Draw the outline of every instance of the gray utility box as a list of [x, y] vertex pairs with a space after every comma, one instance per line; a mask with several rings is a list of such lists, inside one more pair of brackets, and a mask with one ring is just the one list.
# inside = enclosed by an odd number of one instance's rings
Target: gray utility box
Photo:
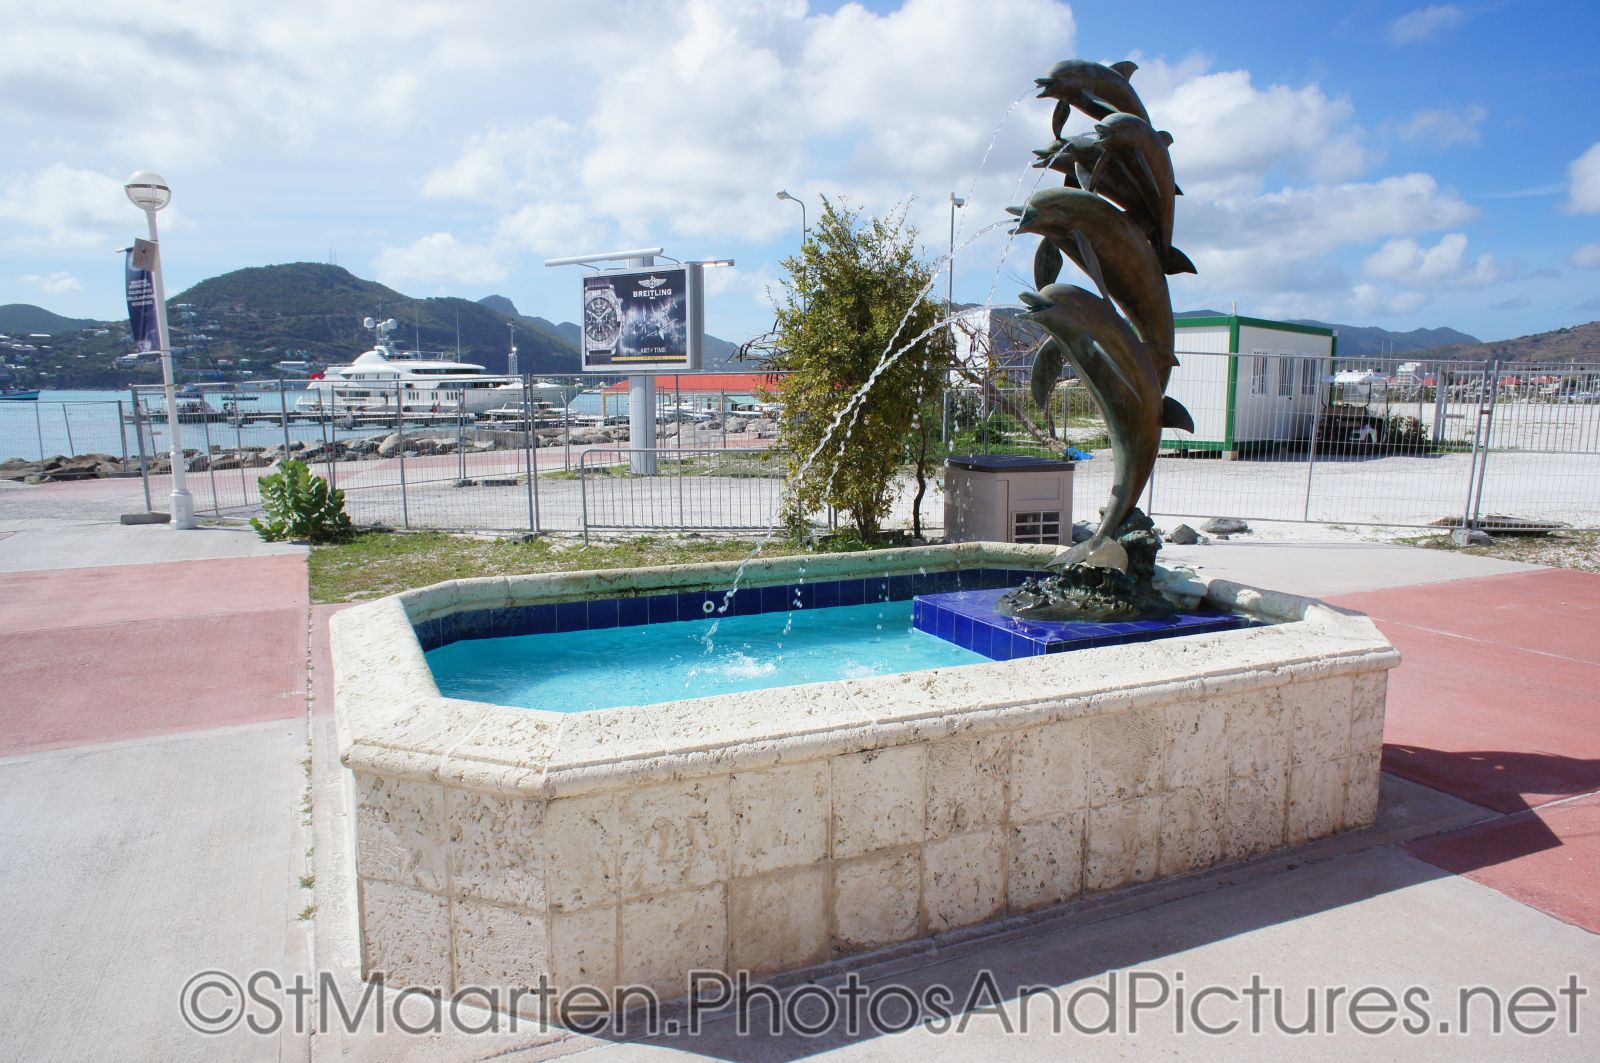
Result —
[[1072, 527], [1072, 462], [1012, 455], [973, 455], [948, 457], [945, 472], [945, 538], [951, 542], [982, 541], [1060, 545]]

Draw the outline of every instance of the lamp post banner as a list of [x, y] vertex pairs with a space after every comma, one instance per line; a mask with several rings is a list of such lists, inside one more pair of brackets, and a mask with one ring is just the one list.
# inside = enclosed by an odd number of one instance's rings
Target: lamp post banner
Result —
[[158, 324], [155, 309], [155, 290], [151, 271], [137, 267], [134, 260], [135, 250], [130, 248], [126, 253], [125, 270], [126, 290], [129, 319], [135, 350], [141, 352], [159, 350]]

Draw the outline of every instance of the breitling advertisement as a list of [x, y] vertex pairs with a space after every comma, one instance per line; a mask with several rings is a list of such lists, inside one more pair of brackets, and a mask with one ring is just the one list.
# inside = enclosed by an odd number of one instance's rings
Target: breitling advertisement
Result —
[[696, 369], [691, 360], [691, 349], [700, 346], [691, 342], [691, 329], [701, 316], [693, 312], [700, 294], [691, 283], [691, 271], [682, 267], [600, 273], [583, 277], [583, 350], [585, 370], [603, 372]]

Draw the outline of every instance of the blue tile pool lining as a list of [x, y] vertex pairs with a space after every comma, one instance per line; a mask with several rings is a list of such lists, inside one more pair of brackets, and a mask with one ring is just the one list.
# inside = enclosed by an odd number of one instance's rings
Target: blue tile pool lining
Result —
[[979, 568], [741, 588], [734, 592], [726, 612], [719, 612], [728, 596], [725, 588], [645, 596], [572, 601], [459, 612], [413, 625], [424, 652], [461, 640], [571, 632], [787, 611], [796, 607], [809, 609], [914, 599], [913, 623], [916, 628], [998, 661], [1074, 649], [1140, 642], [1175, 635], [1239, 628], [1259, 624], [1245, 617], [1212, 611], [1185, 612], [1167, 620], [1096, 624], [1019, 621], [996, 613], [995, 602], [1004, 591], [1039, 572], [1025, 569]]
[[725, 614], [719, 612], [727, 595], [726, 588], [654, 595], [562, 602], [458, 612], [413, 625], [424, 652], [464, 639], [491, 638], [578, 631], [788, 611], [798, 598], [803, 609], [910, 600], [919, 595], [1010, 587], [1040, 572], [1027, 569], [976, 568], [746, 588], [736, 590]]
[[1261, 622], [1248, 617], [1211, 610], [1181, 611], [1166, 619], [1099, 623], [1021, 620], [999, 613], [996, 603], [1007, 587], [971, 590], [956, 594], [934, 592], [914, 597], [913, 627], [989, 658], [1000, 661], [1085, 648], [1136, 643], [1174, 636], [1261, 626]]

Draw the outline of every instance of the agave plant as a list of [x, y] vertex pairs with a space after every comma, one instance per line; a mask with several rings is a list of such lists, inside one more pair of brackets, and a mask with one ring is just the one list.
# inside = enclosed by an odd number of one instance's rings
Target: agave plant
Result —
[[354, 536], [354, 526], [344, 510], [344, 492], [332, 488], [326, 479], [312, 474], [304, 461], [290, 459], [282, 462], [278, 472], [258, 478], [260, 494], [266, 519], [252, 518], [250, 522], [264, 541], [304, 540], [314, 543], [347, 542]]

